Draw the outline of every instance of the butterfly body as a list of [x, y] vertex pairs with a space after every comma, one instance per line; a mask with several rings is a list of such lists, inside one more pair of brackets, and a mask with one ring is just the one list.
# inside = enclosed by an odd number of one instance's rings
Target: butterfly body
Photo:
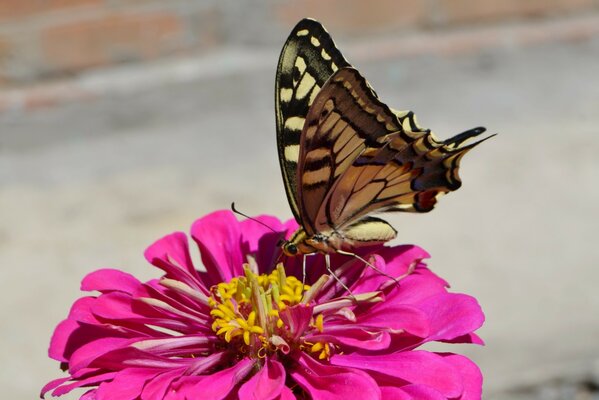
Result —
[[324, 28], [316, 21], [305, 19], [297, 24], [284, 45], [278, 65], [275, 91], [278, 147], [282, 173], [289, 203], [300, 228], [282, 246], [283, 252], [289, 256], [300, 254], [350, 252], [356, 247], [381, 243], [395, 238], [396, 232], [388, 223], [370, 214], [390, 211], [429, 212], [441, 195], [459, 188], [461, 184], [458, 174], [459, 163], [464, 154], [478, 143], [461, 145], [467, 140], [484, 132], [485, 128], [475, 128], [443, 141], [438, 140], [430, 131], [419, 127], [412, 111], [396, 111], [383, 104], [363, 76], [345, 60]]

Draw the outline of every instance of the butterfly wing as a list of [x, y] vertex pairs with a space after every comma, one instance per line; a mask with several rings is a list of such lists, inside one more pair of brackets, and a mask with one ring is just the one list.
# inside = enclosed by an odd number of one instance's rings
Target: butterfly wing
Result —
[[275, 92], [276, 121], [278, 150], [282, 174], [289, 203], [296, 220], [301, 223], [300, 213], [298, 204], [297, 173], [301, 132], [310, 107], [320, 89], [335, 71], [349, 65], [337, 48], [330, 36], [321, 24], [311, 19], [303, 19], [298, 23], [289, 36], [280, 55], [276, 76]]
[[388, 136], [401, 129], [401, 124], [395, 113], [379, 100], [364, 78], [354, 68], [346, 67], [336, 71], [319, 92], [306, 116], [306, 120], [301, 136], [298, 171], [299, 203], [301, 222], [308, 234], [329, 231], [331, 226], [327, 219], [318, 218], [319, 211], [325, 199], [336, 182], [366, 149], [378, 149], [385, 145]]
[[322, 88], [316, 97], [307, 115], [301, 137], [298, 173], [300, 213], [303, 225], [308, 234], [343, 230], [349, 236], [359, 236], [361, 242], [369, 242], [368, 235], [375, 241], [390, 237], [393, 231], [388, 228], [382, 233], [384, 221], [364, 218], [370, 213], [380, 211], [401, 211], [426, 212], [432, 209], [439, 195], [458, 189], [461, 183], [458, 174], [460, 160], [475, 144], [463, 146], [464, 141], [483, 132], [485, 128], [477, 128], [444, 141], [437, 140], [432, 133], [419, 127], [413, 113], [392, 110], [379, 100], [364, 78], [354, 68], [339, 69]]

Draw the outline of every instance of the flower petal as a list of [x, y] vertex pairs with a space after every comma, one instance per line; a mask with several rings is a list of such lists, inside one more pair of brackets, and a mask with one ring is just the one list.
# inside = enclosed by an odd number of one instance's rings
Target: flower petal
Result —
[[104, 293], [115, 291], [121, 291], [132, 295], [142, 283], [132, 275], [116, 269], [101, 269], [88, 274], [82, 281], [81, 286], [81, 290], [86, 291], [98, 291]]
[[372, 356], [355, 354], [345, 355], [336, 355], [331, 358], [331, 364], [347, 367], [353, 367], [370, 370], [398, 380], [404, 382], [427, 385], [442, 393], [445, 397], [452, 398], [460, 396], [463, 389], [461, 376], [456, 368], [437, 354], [424, 351], [410, 351], [391, 354], [381, 354]]
[[185, 397], [180, 397], [185, 399], [200, 398], [203, 400], [220, 400], [225, 398], [252, 370], [254, 366], [254, 361], [247, 358], [245, 358], [231, 367], [208, 376], [204, 376], [198, 381], [192, 384], [188, 382], [184, 382], [179, 389], [179, 393]]
[[241, 386], [238, 395], [240, 400], [273, 400], [280, 396], [285, 384], [286, 373], [283, 365], [275, 360], [267, 359], [265, 363], [261, 369], [245, 383]]
[[429, 333], [429, 323], [427, 314], [416, 307], [408, 305], [403, 305], [395, 303], [391, 301], [384, 301], [375, 305], [366, 312], [361, 314], [357, 315], [357, 323], [362, 325], [379, 327], [405, 331], [413, 335], [421, 337], [426, 337]]
[[204, 281], [208, 287], [223, 281], [230, 281], [233, 277], [243, 275], [243, 261], [240, 242], [241, 236], [240, 225], [233, 213], [227, 210], [222, 210], [210, 214], [194, 222], [191, 229], [191, 235], [199, 247], [203, 264], [207, 271], [204, 277]]
[[[409, 399], [418, 400], [446, 400], [447, 398], [438, 391], [430, 387], [425, 385], [412, 384], [410, 385], [401, 386], [400, 390], [409, 396]], [[460, 400], [462, 399], [460, 396]]]
[[468, 334], [481, 327], [484, 321], [484, 315], [476, 299], [470, 296], [462, 294], [446, 293], [431, 297], [418, 305], [419, 308], [428, 314], [430, 322], [430, 334], [426, 341], [450, 340], [460, 336]]
[[99, 387], [96, 393], [97, 400], [111, 400], [115, 399], [124, 400], [131, 400], [138, 399], [146, 382], [150, 380], [160, 372], [159, 370], [144, 368], [128, 368], [119, 372], [111, 382], [103, 382]]
[[153, 265], [165, 271], [167, 278], [178, 280], [185, 283], [191, 287], [199, 290], [206, 294], [208, 293], [206, 286], [202, 284], [197, 272], [190, 257], [187, 236], [182, 232], [175, 232], [160, 239], [147, 248], [144, 254], [145, 258]]
[[303, 304], [300, 304], [287, 308], [279, 313], [280, 317], [283, 322], [288, 328], [293, 339], [297, 339], [308, 328], [313, 312], [313, 306]]
[[291, 371], [291, 375], [294, 379], [309, 395], [312, 400], [345, 400], [359, 394], [361, 400], [377, 400], [381, 399], [381, 393], [379, 388], [373, 378], [360, 369], [346, 368], [322, 364], [318, 362], [309, 356], [301, 354], [298, 359], [298, 365], [295, 369]]
[[175, 369], [164, 372], [156, 376], [149, 382], [145, 385], [141, 394], [141, 400], [150, 400], [163, 399], [172, 382], [179, 377], [183, 375], [185, 368], [178, 368], [180, 369]]
[[482, 395], [483, 376], [478, 366], [466, 357], [456, 354], [447, 353], [442, 355], [446, 361], [452, 364], [459, 371], [462, 376], [464, 389], [460, 400], [480, 400]]

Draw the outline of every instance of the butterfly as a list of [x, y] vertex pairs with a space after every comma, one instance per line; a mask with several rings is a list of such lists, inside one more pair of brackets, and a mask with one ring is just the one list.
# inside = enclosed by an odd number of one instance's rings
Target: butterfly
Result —
[[351, 66], [336, 47], [331, 37], [320, 23], [311, 19], [303, 19], [293, 29], [282, 49], [276, 75], [275, 96], [277, 140], [280, 164], [288, 201], [300, 228], [286, 241], [282, 241], [282, 250], [287, 256], [336, 253], [356, 255], [350, 251], [356, 247], [378, 244], [394, 239], [398, 233], [392, 226], [371, 213], [395, 211], [423, 213], [432, 210], [440, 196], [461, 187], [458, 171], [461, 158], [481, 141], [466, 145], [465, 141], [484, 132], [485, 128], [474, 128], [443, 141], [438, 139], [428, 130], [419, 127], [412, 111], [396, 111], [384, 104], [361, 74]]

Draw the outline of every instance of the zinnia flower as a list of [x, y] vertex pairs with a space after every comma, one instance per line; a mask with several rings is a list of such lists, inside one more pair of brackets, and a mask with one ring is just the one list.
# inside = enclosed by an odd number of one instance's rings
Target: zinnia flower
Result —
[[[58, 396], [80, 387], [89, 388], [80, 398], [86, 400], [181, 399], [349, 399], [481, 399], [482, 376], [477, 366], [465, 357], [450, 353], [438, 353], [417, 349], [426, 342], [482, 343], [473, 332], [483, 324], [484, 316], [475, 299], [467, 295], [447, 293], [447, 283], [431, 272], [421, 261], [429, 255], [416, 246], [374, 247], [361, 252], [380, 272], [349, 256], [333, 256], [331, 261], [342, 284], [326, 275], [322, 254], [308, 257], [306, 283], [302, 283], [302, 258], [287, 259], [280, 263], [279, 236], [252, 220], [238, 221], [230, 211], [218, 211], [193, 223], [191, 236], [199, 248], [204, 269], [198, 270], [191, 260], [186, 234], [179, 232], [166, 236], [147, 248], [145, 255], [150, 263], [164, 271], [162, 278], [143, 283], [127, 273], [112, 269], [102, 269], [87, 275], [82, 282], [82, 290], [100, 292], [97, 296], [82, 297], [75, 302], [67, 318], [57, 326], [51, 341], [49, 356], [61, 362], [69, 376], [49, 382], [41, 392]], [[282, 223], [273, 217], [263, 216], [257, 220], [288, 236], [297, 226], [294, 222]]]

